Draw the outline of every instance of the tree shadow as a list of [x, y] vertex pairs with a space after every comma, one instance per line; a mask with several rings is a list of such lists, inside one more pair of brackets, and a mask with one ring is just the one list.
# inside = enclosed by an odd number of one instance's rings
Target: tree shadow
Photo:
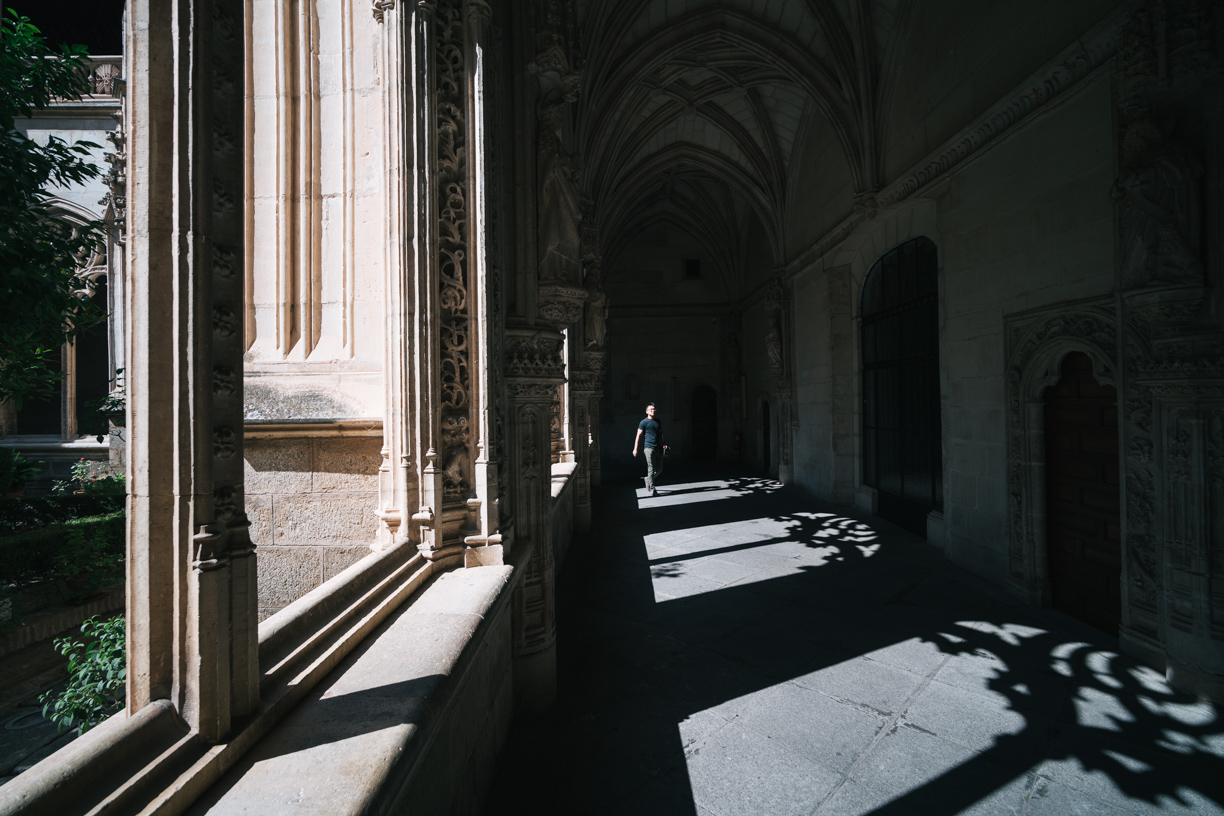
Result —
[[[1015, 605], [997, 588], [953, 566], [924, 542], [882, 521], [831, 508], [791, 489], [758, 490], [759, 478], [690, 472], [703, 485], [690, 496], [723, 489], [725, 499], [663, 506], [641, 499], [630, 480], [608, 483], [596, 496], [596, 531], [572, 549], [558, 594], [560, 700], [547, 716], [515, 726], [502, 760], [488, 814], [540, 812], [697, 814], [700, 804], [715, 812], [820, 812], [862, 788], [858, 813], [955, 813], [984, 807], [987, 813], [1059, 807], [1059, 796], [1116, 807], [1211, 801], [1224, 806], [1224, 725], [1213, 707], [1171, 691], [1157, 673], [1117, 654], [1116, 641], [1057, 612]], [[870, 700], [863, 691], [827, 689], [826, 678], [878, 667], [923, 684], [912, 698]], [[882, 780], [872, 762], [910, 740], [945, 748], [952, 759], [920, 775]], [[797, 686], [814, 709], [787, 711], [781, 700]], [[768, 566], [780, 551], [804, 557]], [[976, 710], [998, 720], [973, 723]], [[736, 563], [752, 572], [735, 581]]]

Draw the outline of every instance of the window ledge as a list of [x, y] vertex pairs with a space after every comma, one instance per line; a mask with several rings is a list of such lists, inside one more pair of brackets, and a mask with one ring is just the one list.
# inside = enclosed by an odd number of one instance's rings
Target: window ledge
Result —
[[438, 776], [464, 773], [470, 766], [445, 752], [470, 749], [473, 757], [495, 757], [505, 737], [513, 695], [510, 673], [510, 596], [533, 550], [529, 542], [516, 547], [508, 565], [446, 571], [447, 565], [427, 562], [408, 541], [368, 557], [260, 624], [261, 708], [224, 744], [208, 745], [189, 729], [169, 703], [161, 700], [130, 716], [121, 712], [0, 788], [0, 816], [78, 812], [120, 812], [172, 814], [198, 812], [197, 801], [215, 803], [218, 813], [240, 812], [358, 814], [411, 801], [415, 812], [445, 812], [447, 807], [421, 804], [464, 787], [462, 778], [440, 786]]
[[9, 435], [0, 440], [0, 448], [19, 450], [25, 452], [46, 454], [97, 453], [109, 451], [109, 437], [98, 443], [95, 436], [82, 436], [68, 441], [53, 435]]
[[555, 501], [564, 491], [567, 486], [570, 482], [577, 468], [577, 462], [562, 462], [551, 465], [551, 495]]

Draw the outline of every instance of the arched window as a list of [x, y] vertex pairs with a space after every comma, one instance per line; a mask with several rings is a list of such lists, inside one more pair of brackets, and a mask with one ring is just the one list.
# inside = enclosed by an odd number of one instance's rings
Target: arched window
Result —
[[942, 461], [938, 353], [937, 258], [935, 245], [927, 238], [915, 238], [891, 250], [873, 265], [864, 283], [861, 305], [861, 325], [863, 393], [863, 482], [877, 491], [877, 514], [920, 535], [926, 535], [926, 516], [933, 510], [943, 510]]

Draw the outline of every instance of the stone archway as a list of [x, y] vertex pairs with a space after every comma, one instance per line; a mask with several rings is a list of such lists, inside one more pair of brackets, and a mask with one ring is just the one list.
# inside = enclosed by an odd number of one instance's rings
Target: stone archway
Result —
[[1084, 306], [1077, 310], [1016, 317], [1008, 321], [1009, 361], [1007, 388], [1008, 432], [1009, 578], [1023, 597], [1034, 606], [1049, 606], [1052, 600], [1047, 553], [1046, 459], [1045, 442], [1045, 389], [1059, 382], [1062, 360], [1072, 352], [1082, 352], [1092, 361], [1092, 376], [1101, 384], [1119, 389], [1116, 360], [1116, 330], [1110, 312], [1103, 306]]
[[1047, 531], [1046, 558], [1052, 606], [1110, 634], [1117, 634], [1121, 619], [1121, 577], [1122, 561], [1118, 402], [1116, 388], [1098, 383], [1092, 375], [1093, 361], [1082, 352], [1072, 351], [1062, 356], [1059, 381], [1044, 391]]

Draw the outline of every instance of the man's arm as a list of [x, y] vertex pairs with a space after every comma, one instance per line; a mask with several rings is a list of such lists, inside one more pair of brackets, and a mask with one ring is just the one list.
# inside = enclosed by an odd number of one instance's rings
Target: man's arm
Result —
[[638, 452], [639, 444], [641, 441], [643, 435], [643, 431], [640, 427], [637, 431], [634, 442], [632, 451], [632, 455], [636, 457]]

